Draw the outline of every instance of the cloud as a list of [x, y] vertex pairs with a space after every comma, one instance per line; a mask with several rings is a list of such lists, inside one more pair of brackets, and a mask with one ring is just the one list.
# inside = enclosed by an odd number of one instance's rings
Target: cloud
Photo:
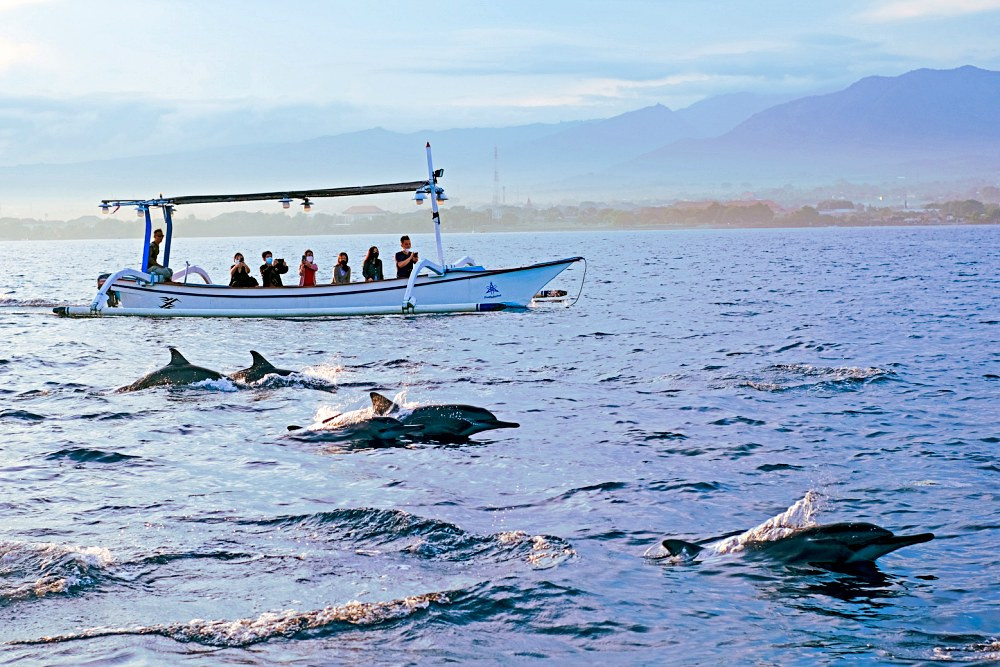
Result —
[[[0, 72], [20, 63], [36, 61], [41, 53], [40, 47], [36, 44], [25, 42], [18, 42], [0, 37]], [[0, 15], [8, 13], [21, 7], [42, 4], [50, 0], [0, 0]]]
[[1000, 10], [1000, 0], [895, 0], [860, 15], [861, 20], [877, 22], [885, 22], [936, 17], [958, 16], [970, 14]]
[[196, 104], [180, 104], [175, 101], [138, 95], [123, 97], [86, 96], [69, 98], [10, 96], [0, 95], [0, 166], [27, 163], [55, 163], [204, 149], [208, 147], [257, 143], [299, 141], [318, 136], [368, 127], [368, 110], [359, 110], [344, 104], [288, 104], [263, 107], [247, 102], [202, 101]]
[[8, 12], [22, 6], [41, 4], [50, 0], [0, 0], [0, 13]]

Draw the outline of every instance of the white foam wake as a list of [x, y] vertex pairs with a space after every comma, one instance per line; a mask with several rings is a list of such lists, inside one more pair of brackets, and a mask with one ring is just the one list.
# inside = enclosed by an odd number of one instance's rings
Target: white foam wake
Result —
[[[313, 418], [313, 422], [307, 429], [312, 430], [336, 429], [370, 419], [376, 416], [373, 406], [370, 404], [364, 407], [354, 410], [344, 412], [331, 405], [320, 405]], [[402, 390], [393, 397], [393, 402], [402, 410], [389, 416], [399, 419], [404, 417], [411, 412], [413, 408], [420, 404], [406, 402], [406, 390]]]
[[711, 546], [711, 549], [720, 554], [736, 553], [745, 549], [748, 544], [773, 541], [787, 537], [792, 534], [805, 528], [815, 525], [813, 518], [818, 511], [821, 496], [818, 492], [810, 490], [799, 500], [782, 513], [739, 535], [725, 539]]
[[231, 620], [210, 620], [194, 619], [186, 623], [120, 628], [96, 628], [73, 634], [43, 637], [38, 639], [13, 641], [9, 644], [41, 644], [117, 635], [160, 635], [181, 642], [190, 642], [219, 647], [242, 647], [279, 637], [292, 637], [300, 633], [340, 623], [358, 626], [370, 626], [404, 618], [429, 607], [431, 603], [446, 604], [451, 601], [446, 594], [438, 592], [413, 596], [384, 602], [366, 602], [352, 601], [345, 604], [306, 612], [293, 611], [267, 612], [255, 618]]
[[307, 367], [302, 370], [303, 375], [331, 384], [337, 384], [338, 380], [344, 369], [342, 365], [338, 364], [321, 364]]

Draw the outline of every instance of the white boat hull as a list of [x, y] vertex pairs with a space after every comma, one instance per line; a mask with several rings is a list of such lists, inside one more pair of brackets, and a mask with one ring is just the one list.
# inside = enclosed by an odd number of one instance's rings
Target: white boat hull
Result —
[[405, 303], [407, 279], [308, 287], [256, 288], [232, 288], [227, 286], [166, 283], [147, 284], [133, 279], [119, 279], [109, 288], [120, 305], [113, 307], [63, 307], [55, 309], [56, 314], [68, 316], [217, 317], [315, 317], [491, 311], [527, 307], [538, 291], [580, 258], [575, 257], [530, 266], [499, 270], [467, 269], [450, 270], [443, 275], [420, 276], [415, 281], [410, 301]]

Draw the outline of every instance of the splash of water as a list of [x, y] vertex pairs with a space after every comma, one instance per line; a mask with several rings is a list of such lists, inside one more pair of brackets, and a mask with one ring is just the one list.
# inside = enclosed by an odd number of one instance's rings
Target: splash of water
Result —
[[337, 384], [338, 379], [345, 368], [340, 364], [319, 364], [319, 365], [307, 367], [302, 370], [302, 374], [332, 384]]
[[115, 562], [112, 554], [106, 548], [70, 546], [48, 543], [0, 542], [0, 582], [8, 582], [0, 587], [0, 602], [44, 597], [50, 595], [64, 593], [78, 587], [95, 583], [102, 571]]
[[818, 492], [810, 490], [798, 501], [783, 512], [751, 529], [739, 535], [721, 541], [711, 547], [715, 552], [721, 554], [736, 553], [744, 550], [748, 544], [779, 540], [805, 528], [815, 525], [813, 517], [818, 512], [821, 496]]

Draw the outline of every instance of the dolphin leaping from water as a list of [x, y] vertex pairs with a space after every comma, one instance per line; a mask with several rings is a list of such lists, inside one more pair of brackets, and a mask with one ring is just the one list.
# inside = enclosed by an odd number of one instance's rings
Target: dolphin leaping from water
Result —
[[500, 420], [488, 410], [476, 406], [453, 404], [432, 405], [417, 407], [407, 414], [403, 414], [405, 410], [391, 400], [376, 392], [370, 392], [373, 414], [381, 416], [403, 415], [397, 418], [405, 425], [419, 425], [423, 427], [413, 435], [418, 439], [445, 442], [461, 442], [473, 435], [488, 430], [506, 428], [518, 428], [520, 424]]
[[877, 559], [902, 547], [929, 541], [935, 537], [930, 533], [902, 536], [870, 523], [852, 522], [818, 525], [811, 520], [817, 509], [820, 495], [810, 490], [804, 497], [780, 514], [743, 533], [715, 541], [705, 540], [700, 543], [668, 538], [648, 549], [643, 556], [656, 560], [668, 559], [673, 562], [690, 562], [709, 556], [744, 552], [748, 554], [780, 560], [789, 563], [804, 563], [832, 569], [872, 566]]
[[218, 380], [224, 377], [218, 372], [191, 364], [176, 348], [172, 346], [168, 348], [171, 354], [171, 360], [167, 365], [146, 375], [130, 385], [120, 388], [119, 392], [137, 391], [156, 386], [186, 385], [206, 380]]
[[931, 532], [912, 535], [896, 535], [890, 531], [870, 523], [856, 522], [846, 522], [808, 527], [796, 530], [785, 536], [770, 540], [747, 540], [737, 549], [719, 548], [723, 543], [705, 546], [677, 539], [665, 539], [659, 544], [647, 550], [645, 557], [653, 559], [673, 558], [680, 561], [694, 561], [704, 553], [723, 553], [734, 551], [744, 551], [750, 555], [758, 555], [791, 563], [806, 563], [814, 565], [850, 565], [874, 562], [879, 558], [900, 548], [929, 541], [935, 537]]

